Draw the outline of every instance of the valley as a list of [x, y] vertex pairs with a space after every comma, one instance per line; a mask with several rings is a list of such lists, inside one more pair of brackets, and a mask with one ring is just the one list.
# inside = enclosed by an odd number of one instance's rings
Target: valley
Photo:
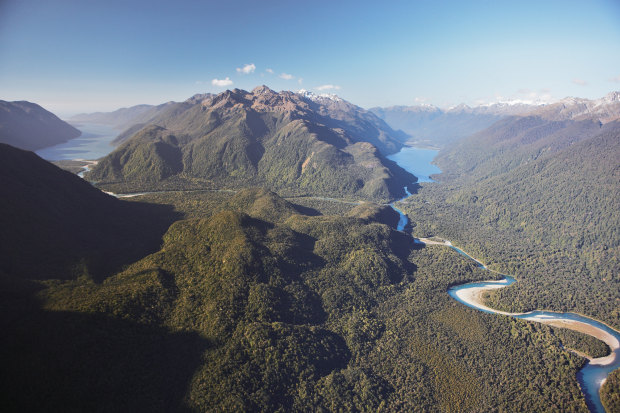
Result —
[[299, 2], [133, 0], [129, 2], [1, 0], [0, 17], [0, 411], [10, 413], [306, 412], [417, 413], [620, 413], [620, 4], [616, 1], [371, 1]]
[[[520, 219], [537, 228], [535, 219], [522, 215], [534, 192], [549, 210], [558, 211], [544, 196], [558, 197], [576, 179], [588, 180], [597, 190], [589, 192], [588, 214], [600, 209], [600, 217], [617, 218], [607, 212], [617, 200], [613, 173], [617, 136], [614, 122], [596, 131], [592, 124], [505, 118], [491, 128], [439, 151], [395, 146], [386, 155], [347, 136], [359, 127], [354, 124], [345, 132], [319, 125], [309, 136], [275, 132], [282, 144], [289, 138], [297, 145], [310, 137], [313, 145], [333, 144], [336, 151], [354, 154], [353, 163], [368, 162], [391, 177], [377, 193], [362, 189], [376, 178], [361, 174], [367, 182], [353, 190], [343, 186], [284, 186], [258, 169], [244, 184], [234, 176], [190, 175], [184, 148], [197, 139], [176, 117], [163, 116], [161, 125], [141, 125], [115, 149], [107, 143], [116, 140], [112, 133], [96, 136], [110, 153], [89, 164], [83, 176], [118, 200], [34, 157], [4, 148], [7, 168], [1, 174], [14, 182], [25, 167], [29, 181], [10, 190], [19, 197], [5, 206], [4, 216], [39, 216], [39, 229], [23, 232], [27, 221], [7, 220], [0, 250], [12, 260], [0, 266], [0, 288], [8, 313], [0, 321], [13, 338], [3, 349], [13, 407], [70, 405], [75, 410], [218, 410], [339, 410], [456, 411], [521, 410], [604, 411], [597, 396], [603, 370], [591, 371], [610, 351], [596, 336], [618, 351], [608, 337], [580, 327], [575, 333], [556, 320], [539, 326], [528, 321], [541, 321], [540, 309], [581, 312], [615, 327], [614, 303], [600, 297], [618, 297], [613, 285], [606, 291], [586, 277], [566, 281], [582, 288], [572, 296], [596, 299], [596, 304], [575, 304], [561, 297], [551, 302], [546, 294], [562, 297], [565, 279], [556, 275], [566, 262], [556, 260], [547, 276], [530, 277], [550, 268], [543, 260], [561, 253], [584, 266], [581, 273], [605, 269], [613, 273], [613, 262], [578, 251], [602, 251], [614, 258], [615, 234], [605, 221], [590, 229], [579, 249], [555, 250], [581, 221], [546, 220], [549, 231], [540, 241], [527, 238], [537, 232], [526, 226], [519, 232], [503, 221]], [[259, 89], [195, 98], [178, 106], [165, 104], [186, 121], [199, 113], [209, 118], [232, 115], [238, 125], [204, 140], [209, 143], [257, 125], [235, 114], [242, 106], [249, 114], [263, 98], [276, 108], [294, 101], [292, 118], [306, 97]], [[32, 398], [18, 389], [27, 384], [41, 390], [46, 385], [36, 377], [52, 377], [63, 362], [103, 369], [109, 377], [120, 378], [126, 369], [145, 373], [147, 380], [121, 379], [123, 390], [109, 382], [88, 380], [90, 367], [66, 370], [67, 378], [53, 385], [54, 398]], [[453, 301], [453, 291], [466, 291], [471, 282], [505, 285], [487, 281], [490, 269], [451, 244], [455, 243], [489, 262], [491, 273], [513, 273], [518, 280], [514, 287], [470, 294], [462, 306]], [[489, 200], [515, 209], [499, 221], [481, 221], [476, 207]], [[602, 400], [613, 400], [618, 358], [606, 358]], [[504, 125], [526, 124], [518, 144], [505, 139], [490, 144]], [[591, 156], [600, 162], [581, 170], [581, 179], [564, 173], [564, 164], [587, 165], [579, 159]], [[317, 151], [298, 153], [288, 161], [304, 174]], [[94, 360], [87, 351], [92, 336], [113, 338]], [[335, 168], [330, 157], [323, 166], [334, 173], [359, 174], [347, 161]], [[507, 169], [513, 178], [530, 171], [535, 184], [524, 189], [522, 180], [504, 182]], [[63, 230], [51, 223], [70, 216], [84, 220]], [[161, 377], [172, 374], [173, 363], [178, 372], [173, 386], [164, 390]], [[64, 332], [71, 326], [78, 352], [70, 352]], [[575, 218], [584, 210], [578, 195], [568, 205]], [[607, 232], [608, 248], [599, 250], [593, 237]], [[35, 263], [19, 248], [23, 244], [44, 258]], [[46, 153], [72, 155], [71, 142]], [[507, 307], [505, 293], [528, 298]], [[498, 150], [493, 159], [481, 158], [480, 139], [486, 151]], [[101, 234], [93, 244], [73, 235]], [[578, 130], [580, 138], [567, 145], [562, 139]], [[52, 205], [33, 213], [22, 205]], [[26, 187], [44, 182], [36, 197]], [[266, 156], [271, 138], [259, 138]], [[342, 112], [322, 122], [342, 122]], [[359, 109], [346, 103], [342, 106], [361, 117]], [[67, 233], [67, 240], [52, 241], [56, 233]], [[530, 139], [531, 127], [545, 140]], [[554, 178], [555, 190], [546, 189], [549, 176]], [[541, 136], [539, 128], [557, 122]], [[148, 360], [172, 360], [152, 366]], [[78, 198], [63, 198], [77, 190]], [[514, 146], [514, 155], [501, 155]], [[62, 164], [76, 172], [78, 165]], [[273, 121], [289, 125], [284, 117]], [[39, 234], [35, 243], [28, 234]], [[606, 282], [618, 282], [609, 274]]]

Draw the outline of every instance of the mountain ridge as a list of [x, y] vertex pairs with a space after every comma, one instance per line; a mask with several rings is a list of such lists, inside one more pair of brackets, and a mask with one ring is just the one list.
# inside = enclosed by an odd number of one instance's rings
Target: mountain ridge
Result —
[[425, 143], [442, 147], [447, 146], [461, 139], [490, 127], [496, 122], [511, 116], [537, 116], [552, 121], [594, 119], [603, 123], [611, 122], [620, 119], [620, 92], [610, 92], [606, 96], [596, 99], [589, 99], [568, 97], [553, 103], [529, 102], [521, 101], [501, 102], [470, 107], [464, 104], [445, 109], [430, 105], [377, 107], [369, 109], [393, 127], [402, 130], [411, 136], [411, 142], [421, 144]]
[[80, 131], [37, 104], [26, 101], [19, 101], [9, 102], [0, 100], [0, 143], [8, 144], [26, 150], [36, 150], [62, 143], [81, 135]]
[[0, 187], [0, 253], [3, 259], [0, 265], [0, 272], [20, 277], [40, 279], [56, 278], [65, 279], [84, 277], [100, 280], [123, 264], [140, 257], [159, 245], [158, 239], [163, 233], [166, 223], [154, 218], [154, 212], [167, 209], [159, 206], [146, 206], [119, 200], [102, 192], [77, 176], [61, 169], [32, 153], [0, 143], [0, 175], [3, 181]]
[[229, 90], [216, 95], [197, 95], [187, 101], [173, 105], [129, 137], [114, 152], [102, 159], [87, 177], [101, 185], [121, 185], [133, 191], [165, 186], [170, 187], [244, 187], [250, 185], [267, 186], [275, 190], [284, 190], [296, 194], [311, 193], [324, 196], [360, 196], [365, 199], [387, 201], [404, 195], [403, 186], [412, 184], [417, 179], [384, 157], [384, 153], [391, 153], [403, 146], [392, 134], [393, 130], [374, 115], [343, 100], [318, 103], [294, 92], [275, 92], [264, 85], [249, 92], [238, 89]]

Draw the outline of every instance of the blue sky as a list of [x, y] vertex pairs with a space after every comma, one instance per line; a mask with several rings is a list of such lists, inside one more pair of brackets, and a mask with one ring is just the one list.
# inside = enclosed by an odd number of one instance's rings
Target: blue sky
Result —
[[269, 0], [183, 1], [0, 0], [0, 100], [31, 100], [60, 115], [105, 110], [142, 103], [156, 104], [171, 100], [183, 100], [197, 92], [219, 92], [229, 88], [251, 89], [263, 83], [276, 90], [309, 90], [335, 93], [363, 107], [427, 103], [445, 107], [463, 102], [473, 104], [510, 99], [554, 99], [570, 96], [597, 98], [620, 88], [620, 0], [508, 1], [273, 1]]

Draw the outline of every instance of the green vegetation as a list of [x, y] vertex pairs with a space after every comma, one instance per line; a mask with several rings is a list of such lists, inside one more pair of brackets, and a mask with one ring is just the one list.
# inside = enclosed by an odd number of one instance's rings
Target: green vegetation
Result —
[[595, 358], [607, 356], [610, 352], [609, 347], [603, 342], [589, 335], [566, 329], [560, 328], [551, 328], [552, 332], [559, 338], [565, 348], [582, 353], [590, 357]]
[[602, 387], [601, 392], [601, 398], [603, 405], [608, 412], [616, 412], [620, 411], [620, 370], [616, 370], [610, 374], [605, 382]]
[[235, 195], [235, 191], [225, 191], [214, 190], [210, 191], [190, 191], [182, 192], [178, 191], [160, 192], [125, 198], [128, 201], [133, 202], [166, 205], [170, 207], [172, 212], [178, 219], [199, 218], [205, 218], [209, 217], [225, 208], [227, 202]]
[[52, 163], [62, 169], [70, 172], [76, 174], [84, 170], [84, 168], [92, 162], [88, 161], [64, 160], [54, 161]]
[[439, 247], [420, 249], [410, 237], [376, 220], [394, 220], [385, 207], [360, 204], [343, 217], [302, 215], [296, 206], [265, 190], [245, 190], [233, 195], [221, 192], [152, 194], [140, 198], [139, 205], [149, 198], [175, 205], [161, 210], [163, 221], [173, 213], [184, 218], [171, 224], [159, 249], [97, 283], [84, 278], [73, 280], [24, 281], [7, 273], [0, 278], [3, 330], [9, 338], [0, 348], [3, 365], [2, 401], [8, 411], [28, 410], [99, 411], [122, 410], [142, 411], [165, 410], [212, 411], [220, 410], [285, 411], [297, 410], [422, 411], [538, 411], [542, 410], [587, 411], [575, 377], [584, 360], [561, 348], [561, 342], [547, 327], [482, 313], [457, 304], [445, 292], [448, 286], [489, 276], [449, 249]]
[[367, 121], [349, 124], [340, 118], [350, 117], [354, 120], [363, 115], [377, 117], [368, 113], [356, 114], [362, 110], [350, 104], [340, 111], [328, 109], [310, 103], [299, 95], [288, 92], [277, 93], [265, 88], [250, 93], [238, 90], [225, 92], [205, 101], [179, 104], [162, 113], [101, 161], [86, 177], [100, 187], [115, 192], [134, 192], [176, 189], [239, 189], [251, 186], [265, 186], [285, 196], [313, 195], [346, 198], [352, 197], [383, 202], [402, 197], [404, 186], [415, 182], [415, 177], [385, 158], [369, 141], [388, 153], [398, 150], [401, 144], [389, 137], [384, 130]]
[[618, 185], [619, 131], [609, 124], [602, 128], [589, 122], [544, 122], [538, 119], [522, 118], [493, 128], [462, 142], [458, 147], [444, 152], [437, 160], [445, 174], [440, 184], [424, 184], [418, 194], [400, 205], [414, 220], [414, 234], [419, 236], [438, 235], [462, 247], [494, 269], [515, 276], [519, 281], [515, 286], [499, 290], [491, 295], [490, 305], [503, 310], [517, 312], [538, 309], [579, 312], [604, 321], [620, 329], [620, 206], [620, 189]]
[[[294, 198], [296, 205], [267, 190], [162, 192], [121, 201], [105, 195], [75, 177], [25, 152], [6, 147], [0, 153], [3, 179], [2, 215], [2, 265], [0, 269], [0, 327], [7, 338], [0, 346], [2, 364], [0, 400], [6, 411], [62, 410], [67, 411], [348, 411], [587, 411], [575, 374], [585, 361], [565, 348], [595, 354], [604, 350], [599, 343], [577, 334], [497, 315], [484, 314], [456, 303], [445, 292], [450, 285], [489, 278], [486, 272], [448, 248], [417, 246], [409, 235], [393, 230], [398, 215], [386, 206], [364, 203], [357, 205], [318, 199]], [[163, 145], [175, 145], [172, 137], [154, 128]], [[425, 217], [412, 215], [414, 229], [424, 225]], [[167, 164], [153, 163], [153, 169], [166, 174]], [[149, 156], [161, 149], [155, 145], [143, 154]]]
[[[286, 199], [295, 205], [309, 208], [318, 211], [324, 215], [345, 215], [358, 205], [355, 203], [341, 202], [338, 200], [324, 200], [313, 197], [291, 197]], [[350, 202], [356, 202], [355, 200]]]

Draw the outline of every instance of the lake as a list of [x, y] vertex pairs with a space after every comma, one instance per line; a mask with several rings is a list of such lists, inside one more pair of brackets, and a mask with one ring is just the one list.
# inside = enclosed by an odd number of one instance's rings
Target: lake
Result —
[[120, 131], [105, 125], [85, 123], [71, 124], [83, 133], [82, 135], [76, 138], [60, 144], [42, 149], [35, 152], [40, 157], [49, 161], [68, 160], [75, 159], [92, 160], [100, 158], [107, 155], [116, 148], [110, 143], [119, 135]]
[[429, 175], [441, 173], [441, 170], [435, 165], [431, 163], [439, 151], [431, 149], [424, 149], [412, 147], [405, 147], [398, 152], [398, 153], [387, 156], [387, 158], [395, 162], [401, 167], [414, 175], [418, 178], [418, 183], [427, 182], [434, 182]]

